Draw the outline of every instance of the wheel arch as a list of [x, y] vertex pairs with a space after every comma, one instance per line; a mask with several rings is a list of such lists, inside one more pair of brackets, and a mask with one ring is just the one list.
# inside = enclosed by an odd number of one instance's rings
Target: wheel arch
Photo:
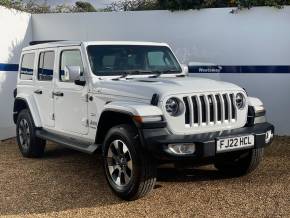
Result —
[[129, 124], [134, 126], [134, 127], [138, 128], [135, 123], [133, 119], [133, 114], [129, 113], [131, 112], [117, 110], [109, 109], [103, 111], [99, 119], [99, 121], [97, 127], [97, 131], [95, 139], [96, 144], [102, 144], [108, 131], [113, 127], [117, 125], [125, 124]]
[[34, 99], [30, 97], [24, 96], [17, 96], [14, 101], [13, 112], [13, 120], [15, 124], [16, 124], [18, 116], [21, 110], [26, 109], [28, 109], [29, 110], [34, 122], [34, 125], [37, 127], [42, 127], [41, 119], [37, 110], [36, 103]]
[[104, 109], [99, 119], [97, 126], [97, 131], [95, 141], [97, 144], [101, 144], [103, 141], [108, 130], [114, 126], [122, 124], [130, 124], [135, 127], [139, 131], [140, 129], [137, 122], [134, 119], [134, 117], [151, 116], [162, 115], [162, 111], [156, 106], [148, 104], [136, 102], [116, 101], [115, 102], [111, 102], [105, 105]]

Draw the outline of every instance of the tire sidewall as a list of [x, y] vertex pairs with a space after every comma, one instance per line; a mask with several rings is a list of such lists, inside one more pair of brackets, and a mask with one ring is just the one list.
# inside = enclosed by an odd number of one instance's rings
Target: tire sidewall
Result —
[[[17, 141], [19, 148], [21, 152], [24, 156], [28, 156], [31, 152], [31, 145], [33, 142], [32, 143], [34, 132], [34, 128], [30, 114], [28, 110], [24, 110], [22, 111], [21, 111], [18, 117], [17, 122], [16, 129], [17, 137]], [[28, 148], [23, 147], [20, 141], [19, 132], [19, 130], [20, 122], [25, 119], [27, 121], [29, 128], [30, 133], [29, 144], [27, 147]]]
[[[103, 164], [107, 182], [108, 182], [112, 190], [119, 196], [123, 198], [127, 198], [130, 194], [136, 192], [134, 191], [138, 189], [139, 182], [140, 184], [141, 168], [141, 161], [139, 157], [140, 153], [141, 152], [136, 149], [139, 149], [139, 140], [137, 140], [132, 137], [133, 135], [130, 131], [130, 134], [127, 129], [123, 127], [113, 127], [108, 133], [105, 139], [103, 149]], [[117, 139], [121, 140], [125, 143], [129, 150], [131, 155], [133, 167], [132, 176], [131, 181], [126, 186], [118, 187], [114, 182], [111, 177], [107, 166], [106, 159], [107, 154], [110, 144]]]
[[248, 151], [245, 152], [247, 153], [243, 153], [239, 156], [245, 156], [238, 161], [236, 161], [229, 159], [225, 158], [215, 162], [215, 167], [222, 172], [222, 173], [227, 174], [234, 176], [239, 176], [247, 174], [255, 170], [261, 161], [263, 156], [264, 150], [264, 148], [255, 148]]

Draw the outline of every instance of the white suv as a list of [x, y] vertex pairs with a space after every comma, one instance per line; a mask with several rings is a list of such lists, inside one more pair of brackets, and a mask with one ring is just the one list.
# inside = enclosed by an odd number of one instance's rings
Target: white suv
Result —
[[57, 41], [59, 42], [39, 42], [22, 50], [17, 87], [14, 93], [15, 98], [13, 119], [17, 126], [17, 139], [20, 150], [25, 157], [41, 157], [44, 153], [46, 140], [50, 140], [77, 150], [91, 154], [100, 149], [102, 152], [106, 179], [114, 192], [123, 199], [130, 200], [142, 197], [153, 188], [156, 180], [156, 166], [161, 163], [172, 163], [183, 167], [198, 164], [212, 164], [223, 173], [230, 175], [242, 175], [250, 172], [256, 168], [262, 157], [264, 147], [272, 142], [275, 127], [266, 121], [265, 110], [261, 101], [256, 98], [248, 97], [244, 89], [229, 83], [187, 76], [187, 67], [181, 66], [168, 45], [163, 43], [141, 42], [115, 42], [111, 41], [85, 42]]

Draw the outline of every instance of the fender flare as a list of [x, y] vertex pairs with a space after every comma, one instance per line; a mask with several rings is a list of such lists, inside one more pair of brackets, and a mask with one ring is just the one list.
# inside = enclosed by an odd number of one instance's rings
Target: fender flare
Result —
[[248, 105], [251, 106], [255, 107], [260, 106], [264, 105], [263, 104], [262, 102], [259, 98], [253, 97], [248, 97]]
[[106, 127], [100, 126], [100, 125], [104, 124], [103, 119], [107, 119], [105, 117], [108, 112], [119, 113], [121, 119], [128, 119], [135, 125], [139, 132], [140, 135], [141, 145], [143, 140], [142, 134], [140, 131], [140, 126], [136, 125], [138, 124], [133, 120], [133, 116], [162, 116], [162, 111], [156, 106], [150, 105], [145, 103], [127, 102], [122, 101], [117, 101], [115, 102], [111, 102], [105, 105], [103, 109], [103, 110], [99, 116], [98, 121], [96, 125], [97, 129], [96, 137], [95, 139], [96, 143], [102, 143], [105, 135], [105, 132], [111, 128], [110, 125]]
[[112, 111], [119, 112], [127, 114], [134, 116], [162, 116], [163, 114], [160, 108], [159, 107], [148, 104], [135, 102], [115, 101], [116, 102], [111, 102], [105, 105], [103, 110], [102, 113], [106, 111]]
[[35, 127], [42, 127], [42, 123], [41, 120], [37, 107], [37, 105], [33, 96], [22, 94], [18, 94], [15, 99], [14, 102], [14, 107], [13, 112], [15, 113], [18, 111], [15, 111], [15, 107], [17, 100], [20, 100], [25, 102], [27, 107], [29, 110], [33, 119]]

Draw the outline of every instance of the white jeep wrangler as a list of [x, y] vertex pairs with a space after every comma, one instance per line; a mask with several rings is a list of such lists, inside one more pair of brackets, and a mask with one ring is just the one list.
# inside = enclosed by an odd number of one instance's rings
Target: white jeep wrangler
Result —
[[105, 175], [109, 185], [118, 196], [127, 200], [137, 199], [148, 193], [154, 186], [156, 179], [156, 166], [161, 163], [173, 163], [179, 166], [193, 166], [197, 164], [212, 164], [223, 173], [235, 176], [248, 173], [256, 168], [262, 157], [264, 147], [272, 142], [274, 131], [274, 126], [266, 122], [265, 110], [261, 101], [256, 98], [248, 97], [244, 89], [229, 83], [187, 76], [187, 68], [181, 66], [168, 45], [163, 43], [139, 42], [81, 42], [60, 41], [56, 42], [39, 42], [23, 49], [21, 57], [17, 87], [14, 92], [15, 101], [13, 117], [16, 124], [17, 139], [21, 153], [26, 157], [41, 157], [44, 153], [46, 140], [50, 140], [77, 150], [91, 154], [100, 149], [102, 152]]

